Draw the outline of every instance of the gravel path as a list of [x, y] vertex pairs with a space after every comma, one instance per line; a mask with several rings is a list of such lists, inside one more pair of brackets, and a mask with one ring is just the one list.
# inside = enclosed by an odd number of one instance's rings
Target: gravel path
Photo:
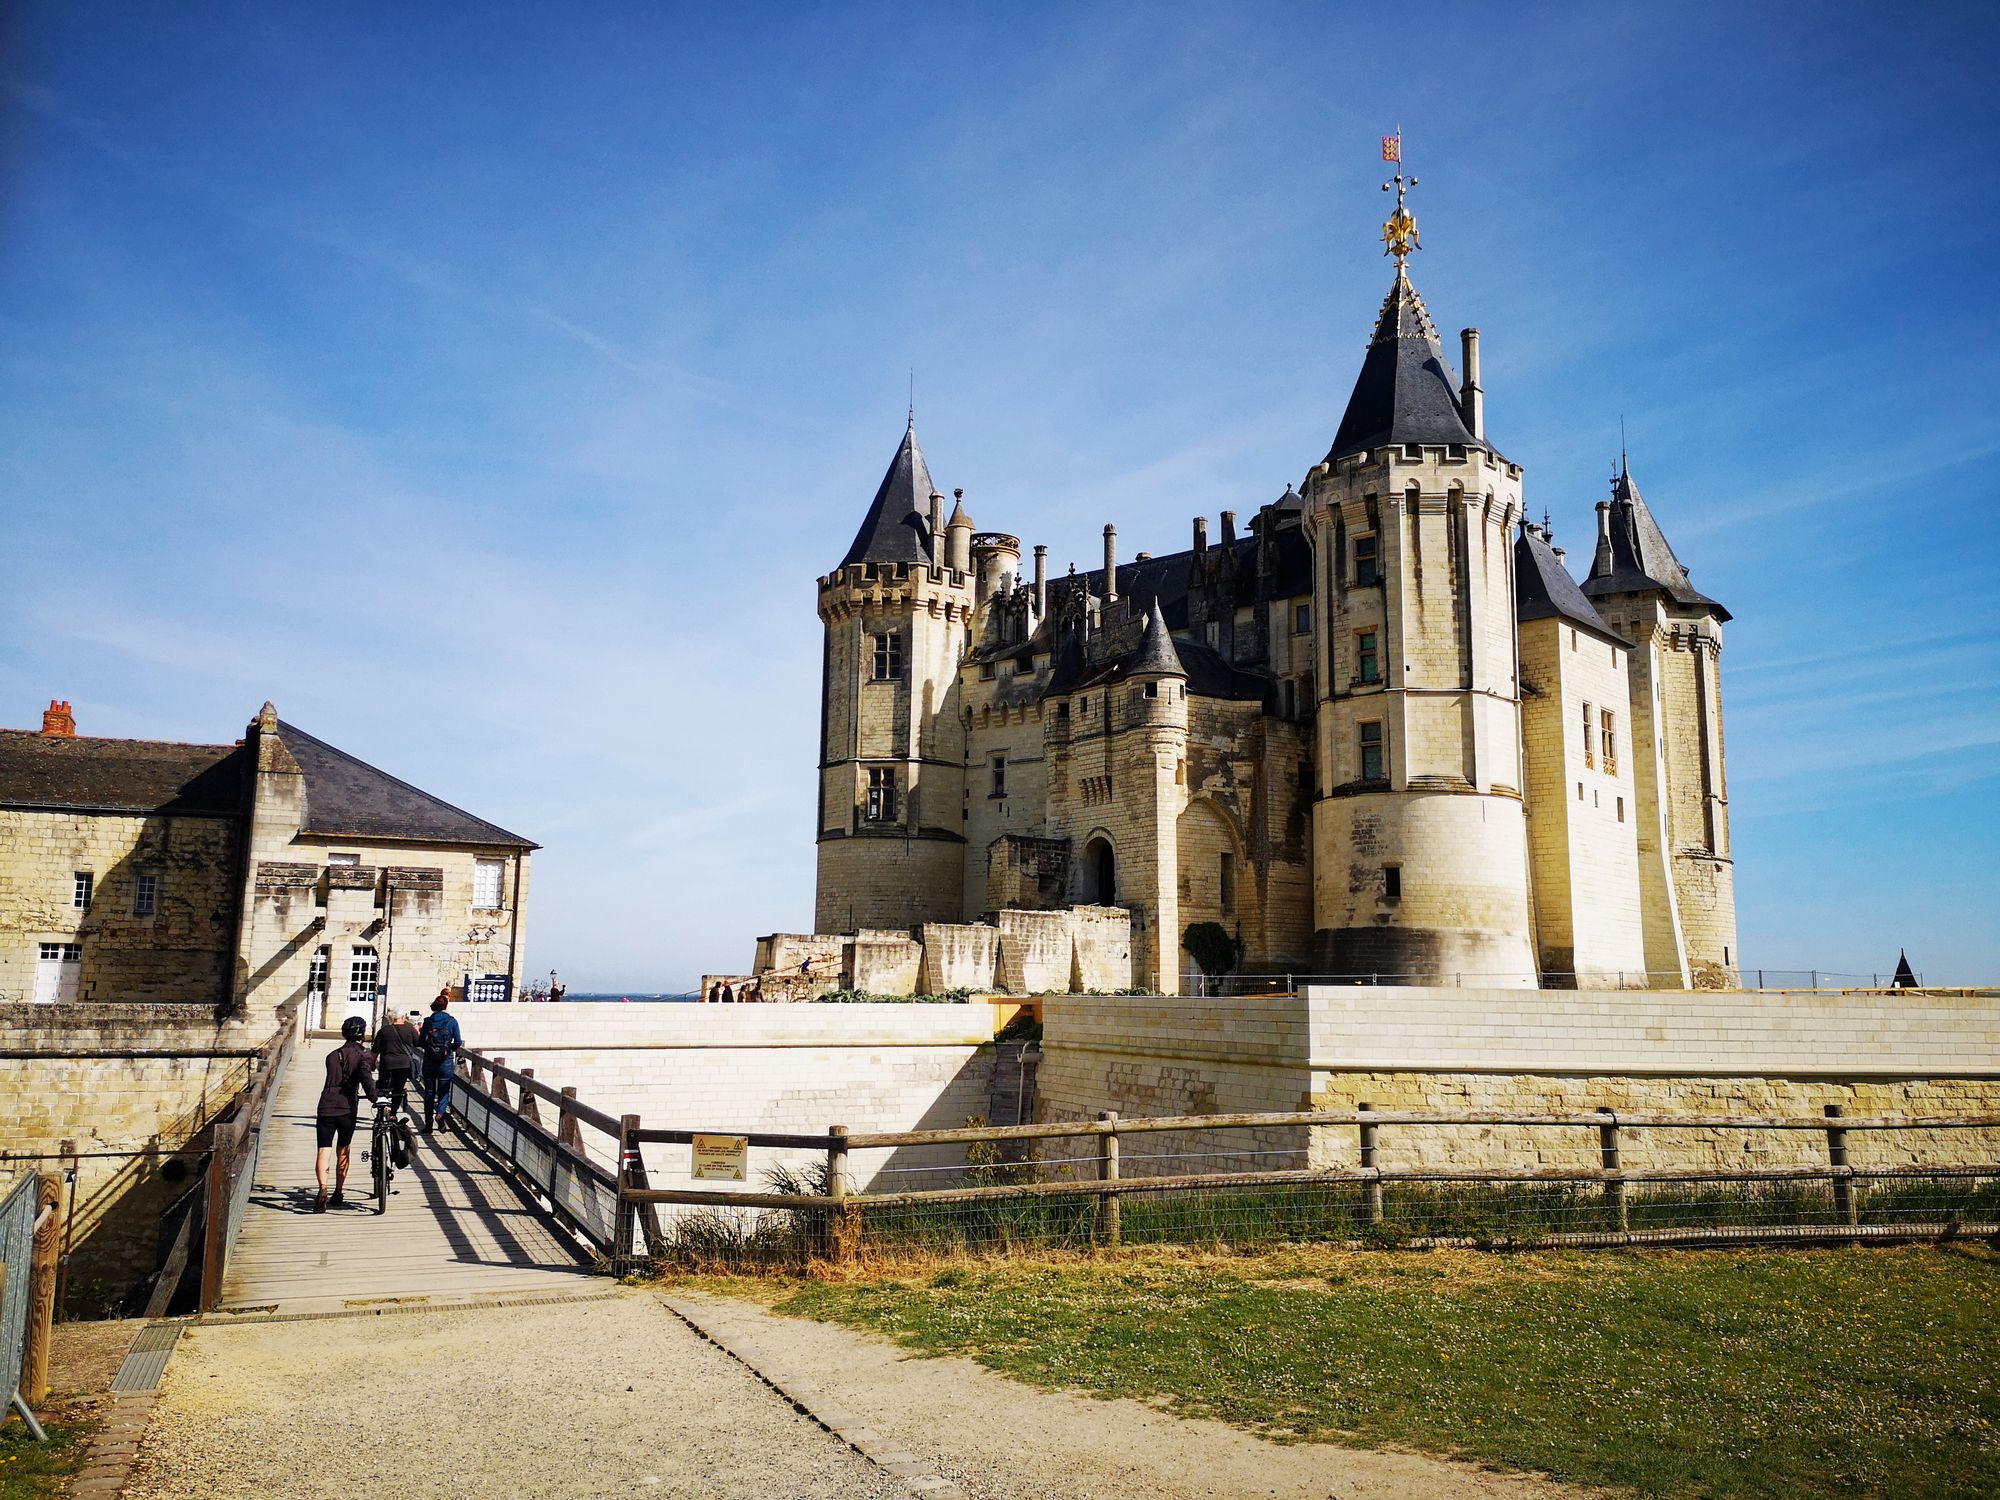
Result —
[[1143, 1403], [1042, 1391], [1007, 1379], [965, 1358], [920, 1358], [881, 1338], [834, 1325], [777, 1315], [750, 1303], [674, 1290], [670, 1295], [718, 1337], [755, 1346], [764, 1356], [833, 1393], [853, 1414], [977, 1500], [1400, 1500], [1580, 1500], [1592, 1492], [1419, 1454], [1273, 1442], [1215, 1421], [1171, 1416]]
[[606, 1300], [525, 1307], [191, 1328], [174, 1354], [126, 1496], [132, 1500], [297, 1500], [393, 1493], [408, 1500], [501, 1496], [553, 1500], [654, 1495], [706, 1500], [868, 1500], [908, 1493], [666, 1313], [650, 1295], [622, 1293]]

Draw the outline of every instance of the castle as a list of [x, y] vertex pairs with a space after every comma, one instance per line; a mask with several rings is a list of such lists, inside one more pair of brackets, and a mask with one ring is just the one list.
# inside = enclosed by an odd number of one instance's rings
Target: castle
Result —
[[1189, 549], [1119, 561], [1116, 529], [1105, 526], [1102, 567], [1051, 579], [1041, 545], [1025, 577], [1018, 538], [976, 526], [958, 489], [948, 518], [911, 422], [844, 558], [817, 583], [824, 637], [815, 933], [763, 939], [759, 974], [819, 973], [818, 987], [1179, 990], [1189, 969], [1182, 939], [1196, 924], [1217, 923], [1239, 945], [1238, 968], [1407, 983], [1666, 988], [1733, 985], [1737, 958], [1719, 670], [1725, 608], [1695, 589], [1624, 464], [1597, 511], [1596, 550], [1580, 587], [1545, 530], [1524, 519], [1523, 472], [1487, 435], [1476, 328], [1461, 333], [1462, 375], [1452, 371], [1406, 265], [1416, 237], [1397, 176], [1398, 212], [1383, 229], [1396, 271], [1326, 456], [1246, 521], [1195, 519]]

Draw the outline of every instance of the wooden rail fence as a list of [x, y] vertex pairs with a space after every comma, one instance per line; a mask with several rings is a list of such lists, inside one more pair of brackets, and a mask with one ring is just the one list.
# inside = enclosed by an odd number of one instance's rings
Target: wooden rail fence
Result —
[[[2000, 1161], [1968, 1160], [1939, 1165], [1853, 1166], [1847, 1142], [1853, 1132], [2000, 1130], [2000, 1114], [1849, 1117], [1830, 1104], [1820, 1116], [1630, 1113], [1606, 1109], [1566, 1113], [1354, 1109], [1125, 1118], [1107, 1111], [1096, 1119], [894, 1132], [754, 1132], [644, 1127], [636, 1115], [614, 1117], [578, 1103], [574, 1089], [557, 1089], [468, 1048], [465, 1066], [495, 1125], [480, 1131], [504, 1158], [524, 1140], [560, 1155], [616, 1199], [615, 1211], [578, 1216], [531, 1175], [531, 1183], [614, 1264], [662, 1251], [670, 1239], [658, 1214], [662, 1208], [729, 1209], [811, 1215], [814, 1244], [835, 1260], [852, 1253], [869, 1214], [959, 1204], [1097, 1200], [1091, 1238], [1102, 1245], [1121, 1243], [1124, 1199], [1319, 1185], [1357, 1188], [1360, 1222], [1371, 1229], [1385, 1223], [1384, 1187], [1395, 1185], [1562, 1185], [1595, 1189], [1609, 1229], [1571, 1234], [1535, 1234], [1536, 1243], [1633, 1244], [1729, 1240], [1911, 1238], [2000, 1231], [2000, 1213], [1970, 1224], [1957, 1219], [1864, 1225], [1856, 1182], [1924, 1181], [1965, 1185], [2000, 1179]], [[1076, 1177], [887, 1191], [854, 1191], [849, 1163], [852, 1152], [950, 1146], [986, 1147], [1065, 1139], [1094, 1144], [1092, 1156], [1069, 1160], [1095, 1169]], [[1295, 1128], [1355, 1130], [1357, 1165], [1126, 1175], [1121, 1141], [1152, 1134]], [[1631, 1186], [1825, 1184], [1830, 1188], [1832, 1223], [1633, 1229]], [[1591, 1132], [1594, 1166], [1383, 1166], [1383, 1139], [1402, 1127], [1490, 1127]], [[813, 1153], [823, 1162], [824, 1192], [649, 1185], [643, 1154], [646, 1145], [688, 1145], [698, 1135], [734, 1135], [751, 1150]], [[1824, 1163], [1713, 1168], [1624, 1166], [1627, 1131], [1808, 1132], [1823, 1142]], [[616, 1170], [588, 1157], [580, 1143], [581, 1125], [608, 1136]], [[1019, 1175], [1037, 1168], [1033, 1162], [965, 1168], [974, 1177]], [[539, 1120], [537, 1100], [558, 1111], [554, 1131]]]

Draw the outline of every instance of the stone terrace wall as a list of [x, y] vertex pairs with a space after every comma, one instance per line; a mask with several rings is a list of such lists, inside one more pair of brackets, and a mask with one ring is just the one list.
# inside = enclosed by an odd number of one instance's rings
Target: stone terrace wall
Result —
[[[1089, 1118], [1105, 1108], [1133, 1116], [1349, 1108], [1557, 1113], [1609, 1108], [1661, 1114], [1817, 1115], [1831, 1102], [1851, 1114], [2000, 1113], [2000, 994], [1843, 996], [1803, 993], [1490, 991], [1407, 987], [1325, 987], [1296, 998], [1216, 999], [1177, 997], [1052, 997], [1046, 1000], [1038, 1118]], [[1359, 1154], [1355, 1130], [1329, 1127], [1306, 1133], [1225, 1131], [1133, 1137], [1125, 1146], [1123, 1170], [1128, 1173], [1306, 1164], [1354, 1164]], [[1484, 1127], [1382, 1127], [1382, 1165], [1595, 1166], [1598, 1146], [1592, 1130]], [[1710, 1167], [1823, 1163], [1825, 1139], [1816, 1132], [1628, 1130], [1622, 1143], [1626, 1165]], [[1854, 1133], [1848, 1145], [1855, 1166], [2000, 1159], [2000, 1131]]]
[[[67, 1301], [71, 1316], [101, 1315], [112, 1308], [156, 1266], [160, 1213], [194, 1182], [206, 1126], [247, 1082], [249, 1059], [269, 1040], [268, 1019], [261, 1028], [235, 1020], [218, 1024], [208, 1006], [84, 1004], [55, 1006], [0, 1005], [0, 1152], [52, 1156], [72, 1148], [80, 1154]], [[60, 1161], [26, 1161], [21, 1167], [60, 1170]]]
[[[957, 1127], [988, 1110], [996, 1028], [1017, 1007], [982, 1004], [735, 1006], [680, 1004], [593, 1004], [455, 1006], [468, 1043], [556, 1087], [574, 1085], [582, 1101], [611, 1114], [638, 1113], [645, 1125], [718, 1132], [821, 1132], [838, 1123], [857, 1133]], [[962, 1147], [946, 1150], [853, 1153], [853, 1185], [914, 1186], [924, 1182], [923, 1166], [962, 1161]], [[652, 1145], [645, 1151], [650, 1178], [656, 1186], [689, 1186], [687, 1146]], [[806, 1165], [808, 1154], [753, 1151], [750, 1166], [753, 1180], [774, 1164]], [[608, 1144], [598, 1132], [584, 1132], [593, 1154]]]

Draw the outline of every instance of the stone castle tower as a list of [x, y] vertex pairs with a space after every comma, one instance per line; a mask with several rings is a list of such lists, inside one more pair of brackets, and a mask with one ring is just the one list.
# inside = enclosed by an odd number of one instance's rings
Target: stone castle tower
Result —
[[1396, 270], [1326, 457], [1239, 530], [1236, 511], [1222, 511], [1219, 544], [1197, 517], [1189, 550], [1118, 561], [1116, 528], [1105, 526], [1102, 567], [1050, 579], [1042, 546], [1026, 581], [1017, 537], [976, 529], [957, 490], [948, 521], [911, 423], [842, 563], [818, 581], [825, 629], [815, 935], [773, 935], [767, 952], [835, 959], [854, 988], [899, 984], [1175, 988], [1189, 981], [1188, 930], [1220, 925], [1247, 969], [1374, 982], [1675, 987], [1732, 983], [1737, 959], [1718, 668], [1724, 608], [1695, 591], [1626, 470], [1598, 512], [1597, 555], [1580, 587], [1546, 528], [1524, 522], [1523, 471], [1488, 438], [1476, 328], [1461, 333], [1462, 378], [1452, 370], [1406, 265], [1416, 239], [1399, 176], [1397, 211], [1384, 230]]

